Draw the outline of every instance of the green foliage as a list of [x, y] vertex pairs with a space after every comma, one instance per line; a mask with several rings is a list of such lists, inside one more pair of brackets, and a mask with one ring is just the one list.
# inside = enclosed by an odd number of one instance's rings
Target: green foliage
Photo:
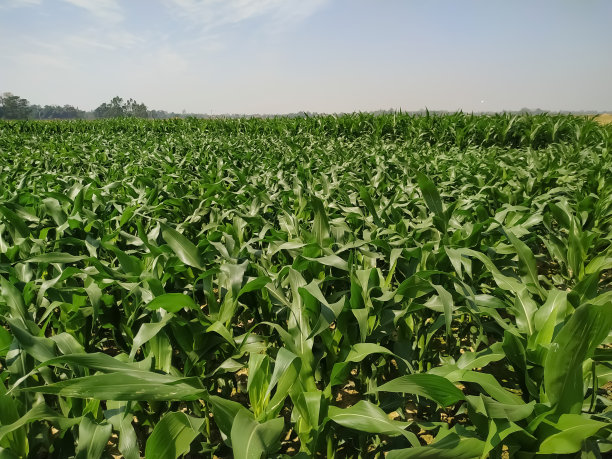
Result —
[[93, 114], [95, 118], [121, 118], [125, 117], [148, 118], [148, 109], [144, 103], [139, 103], [132, 99], [131, 98], [125, 101], [120, 97], [117, 96], [112, 98], [109, 103], [103, 103], [94, 110]]
[[612, 449], [612, 350], [612, 130], [584, 118], [560, 116], [430, 116], [356, 114], [339, 117], [209, 120], [106, 120], [98, 122], [0, 122], [0, 354], [0, 457], [9, 457], [201, 457], [357, 457], [422, 458], [523, 457], [605, 457]]

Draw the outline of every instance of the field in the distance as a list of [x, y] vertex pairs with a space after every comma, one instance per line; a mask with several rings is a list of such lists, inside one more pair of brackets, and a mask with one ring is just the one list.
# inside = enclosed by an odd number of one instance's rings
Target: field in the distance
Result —
[[581, 116], [413, 116], [399, 115], [278, 119], [63, 122], [0, 122], [0, 457], [154, 458], [203, 457], [453, 458], [490, 457], [604, 457], [612, 451], [612, 128]]
[[604, 114], [597, 115], [594, 119], [599, 123], [604, 125], [608, 124], [612, 124], [612, 114], [608, 113], [604, 113]]

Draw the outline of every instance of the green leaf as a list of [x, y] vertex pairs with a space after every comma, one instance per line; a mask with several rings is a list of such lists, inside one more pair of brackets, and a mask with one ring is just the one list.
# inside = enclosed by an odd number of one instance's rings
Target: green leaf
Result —
[[536, 262], [534, 255], [530, 248], [513, 234], [512, 231], [506, 230], [505, 232], [506, 236], [517, 252], [519, 264], [519, 274], [526, 283], [530, 283], [534, 285], [538, 293], [541, 289], [538, 277]]
[[382, 226], [382, 223], [379, 217], [375, 207], [373, 201], [367, 188], [362, 185], [359, 189], [359, 194], [366, 207], [372, 216], [373, 220], [376, 225]]
[[197, 247], [184, 236], [172, 228], [166, 225], [162, 225], [162, 237], [171, 248], [180, 260], [184, 263], [202, 270], [204, 269]]
[[436, 402], [442, 406], [447, 406], [452, 405], [465, 398], [462, 392], [447, 379], [437, 375], [420, 373], [408, 375], [397, 378], [376, 388], [374, 391], [408, 393], [426, 397]]
[[260, 459], [262, 455], [274, 453], [280, 446], [279, 438], [284, 428], [284, 420], [280, 418], [270, 420], [261, 424], [254, 420], [250, 414], [246, 410], [242, 410], [237, 413], [232, 426], [231, 433], [232, 445], [235, 459]]
[[464, 352], [457, 361], [458, 368], [470, 370], [484, 367], [490, 363], [504, 359], [506, 357], [503, 351], [501, 342], [497, 342], [489, 347], [478, 352]]
[[537, 311], [534, 315], [534, 325], [537, 333], [530, 342], [534, 347], [539, 344], [543, 345], [547, 345], [551, 343], [556, 325], [562, 321], [567, 307], [567, 292], [554, 289], [549, 291], [546, 301]]
[[1, 326], [0, 327], [0, 357], [4, 358], [6, 356], [11, 344], [13, 340], [13, 338], [11, 334], [5, 329]]
[[443, 376], [451, 382], [466, 382], [478, 384], [481, 388], [497, 401], [501, 403], [510, 404], [522, 404], [524, 403], [520, 397], [503, 388], [498, 381], [493, 375], [469, 370], [459, 370], [456, 365], [447, 365], [438, 367], [429, 370], [429, 373]]
[[390, 451], [386, 458], [391, 459], [472, 459], [481, 456], [484, 450], [485, 444], [481, 439], [470, 437], [462, 437], [456, 434], [452, 433], [430, 445]]
[[430, 211], [440, 218], [444, 218], [444, 207], [439, 193], [437, 188], [431, 179], [426, 175], [421, 172], [417, 172], [417, 182], [426, 204]]
[[37, 255], [28, 259], [29, 262], [38, 263], [73, 263], [87, 258], [87, 256], [81, 255], [72, 255], [67, 253], [57, 252], [50, 252]]
[[76, 450], [76, 459], [99, 459], [102, 455], [112, 432], [112, 424], [100, 424], [92, 422], [88, 417], [84, 417], [79, 425], [79, 437]]
[[30, 233], [28, 228], [24, 220], [11, 210], [4, 206], [0, 204], [0, 215], [4, 217], [14, 230], [17, 237], [24, 238], [24, 239], [28, 237]]
[[[129, 356], [130, 360], [133, 360], [139, 348], [158, 334], [166, 325], [172, 317], [172, 314], [166, 314], [160, 322], [144, 323], [142, 324], [132, 343], [132, 347]], [[177, 303], [170, 301], [164, 301], [163, 304], [172, 304], [172, 307], [176, 307]], [[193, 300], [189, 297], [179, 294], [175, 294], [187, 298], [193, 303]], [[172, 295], [173, 294], [166, 294], [161, 296]], [[160, 296], [152, 301], [162, 297]]]
[[268, 283], [272, 282], [270, 278], [266, 276], [260, 276], [250, 281], [242, 287], [238, 293], [237, 297], [239, 297], [246, 293], [254, 291], [263, 289]]
[[140, 459], [140, 452], [136, 432], [132, 424], [133, 414], [128, 410], [129, 402], [106, 401], [107, 410], [103, 414], [112, 425], [114, 430], [119, 432], [119, 441], [118, 448], [125, 459]]
[[453, 312], [455, 308], [453, 299], [451, 294], [443, 287], [439, 285], [432, 285], [438, 293], [438, 299], [441, 303], [443, 308], [443, 312], [445, 323], [446, 334], [447, 338], [450, 337], [451, 331], [451, 325], [453, 316]]
[[351, 348], [345, 360], [347, 362], [360, 362], [370, 355], [375, 354], [379, 354], [396, 355], [388, 349], [380, 345], [373, 343], [355, 343]]
[[58, 414], [50, 408], [44, 403], [39, 403], [33, 407], [24, 415], [10, 424], [4, 424], [0, 426], [0, 441], [8, 434], [15, 431], [28, 424], [34, 421], [41, 420], [46, 420], [56, 424], [62, 429], [68, 428], [75, 424], [81, 422], [81, 418], [67, 418]]
[[530, 335], [534, 333], [534, 322], [533, 317], [537, 310], [537, 305], [528, 292], [527, 288], [524, 287], [520, 289], [515, 298], [514, 304], [511, 310], [514, 314], [518, 330], [523, 333]]
[[[108, 373], [119, 372], [141, 374], [139, 373], [149, 374], [135, 363], [127, 363], [103, 353], [79, 353], [75, 354], [65, 355], [46, 360], [39, 364], [36, 369], [46, 366], [55, 366], [65, 363]], [[151, 377], [164, 379], [167, 375], [162, 375], [158, 373], [154, 373]]]
[[476, 411], [480, 412], [490, 418], [495, 419], [503, 419], [515, 422], [519, 421], [528, 417], [534, 410], [535, 400], [528, 403], [507, 404], [498, 402], [493, 399], [482, 394], [479, 396], [468, 396], [467, 399], [469, 403], [473, 406]]
[[228, 437], [231, 437], [231, 432], [235, 417], [240, 411], [244, 410], [252, 416], [240, 403], [216, 396], [211, 396], [208, 398], [212, 406], [212, 410], [216, 425], [219, 427], [220, 431]]
[[544, 383], [546, 394], [552, 406], [559, 413], [580, 413], [584, 396], [583, 387], [583, 373], [582, 366], [584, 361], [593, 355], [595, 349], [609, 333], [612, 326], [612, 302], [600, 305], [585, 304], [576, 309], [574, 313], [560, 331], [551, 345], [547, 355], [544, 367]]
[[266, 410], [275, 416], [279, 413], [286, 398], [293, 385], [297, 381], [301, 365], [300, 359], [290, 351], [284, 348], [280, 348], [276, 357], [274, 368], [267, 390], [266, 396], [270, 395], [276, 385], [276, 392], [270, 401]]
[[43, 337], [35, 336], [28, 330], [22, 326], [23, 322], [19, 319], [14, 319], [12, 318], [7, 320], [15, 338], [26, 352], [37, 360], [42, 362], [56, 357], [56, 345], [51, 339]]
[[9, 307], [11, 317], [15, 318], [19, 318], [24, 322], [29, 317], [21, 294], [17, 288], [10, 283], [0, 274], [0, 296], [6, 303]]
[[360, 362], [370, 355], [377, 354], [382, 354], [395, 356], [395, 354], [386, 348], [374, 343], [356, 343], [351, 348], [346, 358], [342, 361], [337, 363], [333, 366], [329, 384], [332, 386], [344, 383], [351, 362]]
[[190, 296], [179, 293], [167, 293], [156, 297], [145, 306], [149, 309], [155, 310], [158, 309], [163, 309], [171, 313], [176, 313], [184, 308], [197, 310], [198, 308], [195, 302]]
[[329, 407], [328, 414], [329, 419], [338, 424], [346, 427], [364, 432], [394, 436], [402, 435], [410, 441], [413, 446], [419, 446], [418, 440], [413, 433], [405, 430], [411, 423], [391, 420], [382, 409], [365, 400], [361, 400], [357, 404], [345, 409], [333, 406]]
[[515, 433], [520, 432], [524, 435], [529, 435], [525, 430], [513, 422], [503, 419], [491, 419], [489, 422], [489, 430], [482, 453], [481, 458], [486, 458], [489, 452], [498, 445], [502, 443], [507, 437]]
[[317, 239], [317, 241], [320, 247], [325, 247], [325, 242], [330, 236], [330, 228], [328, 218], [322, 201], [314, 195], [311, 199], [311, 203], [314, 213], [314, 219], [312, 228], [312, 232]]
[[117, 400], [121, 401], [134, 400], [157, 401], [180, 400], [195, 400], [202, 397], [207, 391], [201, 387], [198, 378], [181, 378], [149, 372], [142, 372], [141, 374], [109, 373], [71, 379], [43, 386], [30, 387], [19, 389], [23, 392], [33, 392], [49, 394], [56, 394], [64, 397], [87, 398], [93, 398], [101, 400]]
[[317, 262], [323, 265], [328, 266], [334, 267], [344, 271], [348, 271], [348, 265], [346, 261], [337, 255], [333, 254], [321, 257], [317, 258], [309, 257], [302, 257], [311, 261]]
[[583, 441], [595, 435], [601, 428], [612, 427], [612, 424], [598, 421], [576, 414], [562, 414], [556, 423], [545, 421], [559, 431], [559, 432], [548, 437], [542, 441], [538, 453], [543, 454], [569, 454], [577, 452], [582, 448]]
[[147, 441], [144, 455], [148, 458], [171, 459], [176, 459], [180, 456], [188, 452], [191, 444], [199, 434], [199, 430], [204, 422], [204, 419], [195, 418], [182, 412], [172, 412], [166, 414], [157, 424]]

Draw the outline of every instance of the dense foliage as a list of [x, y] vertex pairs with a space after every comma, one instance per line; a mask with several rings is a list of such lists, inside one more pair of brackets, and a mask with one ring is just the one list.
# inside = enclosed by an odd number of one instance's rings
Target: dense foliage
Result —
[[2, 93], [0, 97], [0, 119], [13, 120], [59, 120], [92, 119], [127, 117], [146, 118], [164, 118], [173, 116], [174, 114], [156, 110], [148, 110], [145, 104], [139, 103], [132, 99], [125, 100], [117, 96], [112, 98], [108, 103], [103, 103], [90, 113], [70, 105], [44, 105], [32, 104], [26, 99], [10, 93]]
[[597, 458], [612, 451], [612, 244], [612, 129], [583, 118], [560, 116], [453, 116], [361, 115], [288, 119], [61, 122], [0, 122], [0, 457], [102, 457], [114, 454], [126, 457], [173, 458], [181, 455], [256, 458], [261, 456], [431, 458], [569, 456]]

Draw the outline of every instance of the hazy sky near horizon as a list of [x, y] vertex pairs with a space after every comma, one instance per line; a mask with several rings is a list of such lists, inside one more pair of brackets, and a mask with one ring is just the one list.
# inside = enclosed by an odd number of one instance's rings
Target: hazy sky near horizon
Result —
[[0, 0], [0, 92], [8, 91], [39, 104], [70, 104], [89, 110], [117, 95], [146, 103], [149, 108], [204, 113], [264, 113], [369, 111], [378, 109], [492, 111], [519, 109], [525, 107], [552, 110], [612, 110], [612, 0], [243, 0]]

